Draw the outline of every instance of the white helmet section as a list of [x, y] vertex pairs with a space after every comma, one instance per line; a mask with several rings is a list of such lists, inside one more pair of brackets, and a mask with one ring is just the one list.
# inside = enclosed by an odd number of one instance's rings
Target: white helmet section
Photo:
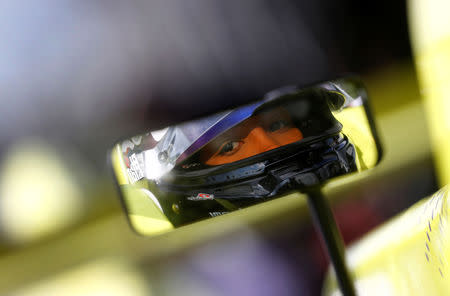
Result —
[[[154, 148], [143, 151], [143, 162], [144, 166], [142, 175], [151, 180], [155, 180], [172, 170], [177, 163], [178, 158], [200, 137], [208, 130], [223, 118], [228, 115], [231, 111], [229, 111], [209, 116], [202, 119], [167, 128], [165, 133]], [[151, 133], [157, 135], [158, 131]]]

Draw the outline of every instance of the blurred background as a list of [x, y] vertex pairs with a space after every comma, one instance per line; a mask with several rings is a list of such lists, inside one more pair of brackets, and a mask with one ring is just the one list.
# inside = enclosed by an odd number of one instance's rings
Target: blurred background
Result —
[[[142, 1], [119, 2], [42, 0], [33, 2], [5, 1], [0, 2], [0, 101], [0, 295], [318, 295], [329, 262], [311, 224], [304, 199], [280, 199], [229, 217], [223, 216], [211, 221], [181, 228], [173, 232], [153, 238], [137, 236], [127, 224], [106, 158], [114, 140], [124, 136], [135, 118], [126, 114], [140, 114], [136, 103], [142, 98], [141, 87], [146, 82], [148, 69], [159, 65], [153, 59], [165, 58], [164, 50], [156, 52], [151, 45], [171, 32], [171, 26], [190, 13], [171, 1], [154, 1], [154, 8]], [[314, 29], [313, 33], [321, 38], [321, 47], [341, 73], [357, 73], [365, 81], [384, 151], [380, 165], [355, 184], [329, 184], [327, 192], [346, 243], [351, 243], [384, 221], [438, 189], [432, 158], [430, 140], [416, 76], [408, 31], [407, 6], [404, 1], [365, 2], [349, 0], [336, 2], [322, 0], [294, 6], [300, 10], [306, 8], [312, 13], [300, 21]], [[149, 76], [155, 85], [164, 85], [168, 79], [183, 80], [183, 76], [176, 71], [176, 59], [163, 61], [169, 69]], [[162, 20], [164, 30], [154, 38], [145, 38], [146, 34], [155, 34], [151, 10], [156, 7], [164, 12], [176, 11], [171, 18]], [[161, 119], [161, 110], [151, 102], [149, 112], [160, 125], [175, 119]], [[197, 13], [208, 16], [214, 21], [213, 7], [199, 3]], [[193, 110], [189, 99], [177, 96], [170, 101]], [[211, 73], [199, 71], [200, 80]], [[281, 11], [276, 6], [263, 11]], [[319, 78], [310, 68], [312, 80]], [[220, 41], [220, 29], [213, 37]], [[184, 52], [196, 51], [186, 46]]]

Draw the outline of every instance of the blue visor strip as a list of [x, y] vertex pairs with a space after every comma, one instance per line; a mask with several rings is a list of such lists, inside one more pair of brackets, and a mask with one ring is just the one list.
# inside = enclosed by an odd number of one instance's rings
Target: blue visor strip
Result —
[[264, 103], [264, 101], [260, 101], [253, 104], [244, 106], [236, 109], [232, 111], [207, 130], [188, 148], [181, 154], [177, 160], [177, 164], [181, 162], [188, 157], [197, 151], [219, 135], [233, 127], [251, 116], [257, 107], [258, 107]]

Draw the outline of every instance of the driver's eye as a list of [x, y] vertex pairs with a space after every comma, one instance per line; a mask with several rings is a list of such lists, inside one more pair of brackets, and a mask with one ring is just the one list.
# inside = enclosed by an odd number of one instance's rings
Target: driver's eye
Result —
[[231, 155], [233, 154], [238, 150], [242, 143], [241, 141], [229, 141], [225, 143], [224, 143], [221, 148], [219, 152], [220, 155]]
[[269, 132], [274, 132], [282, 129], [288, 126], [290, 124], [287, 121], [283, 120], [279, 120], [270, 124], [269, 128], [268, 129]]

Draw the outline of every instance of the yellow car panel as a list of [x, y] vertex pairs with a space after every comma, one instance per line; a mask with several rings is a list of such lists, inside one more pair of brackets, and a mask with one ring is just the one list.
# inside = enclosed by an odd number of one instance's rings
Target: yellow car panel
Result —
[[[359, 295], [450, 295], [450, 267], [448, 259], [450, 255], [450, 234], [448, 210], [449, 202], [449, 187], [444, 187], [432, 196], [419, 202], [387, 223], [378, 228], [348, 249], [347, 258], [351, 270], [353, 274], [356, 287]], [[335, 277], [330, 272], [325, 282], [323, 295], [338, 295]]]

